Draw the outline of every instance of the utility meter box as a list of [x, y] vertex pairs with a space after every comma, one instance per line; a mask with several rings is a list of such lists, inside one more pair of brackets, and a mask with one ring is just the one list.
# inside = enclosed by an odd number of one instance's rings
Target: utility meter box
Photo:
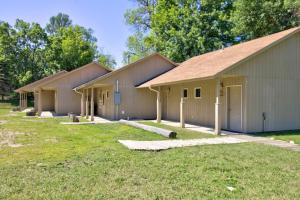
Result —
[[120, 92], [115, 92], [114, 95], [114, 104], [116, 105], [120, 105], [121, 101], [121, 96]]

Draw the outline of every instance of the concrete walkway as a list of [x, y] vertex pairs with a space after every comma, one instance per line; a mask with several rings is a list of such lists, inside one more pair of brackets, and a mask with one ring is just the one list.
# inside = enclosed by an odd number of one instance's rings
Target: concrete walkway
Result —
[[231, 137], [238, 139], [247, 140], [245, 141], [251, 142], [268, 145], [274, 146], [287, 149], [294, 151], [296, 151], [300, 152], [300, 145], [298, 144], [293, 144], [285, 141], [279, 140], [273, 140], [269, 138], [265, 137], [260, 137], [251, 135], [241, 134], [239, 135], [232, 135]]
[[218, 138], [197, 139], [183, 140], [172, 140], [152, 141], [144, 141], [124, 140], [119, 140], [119, 142], [128, 148], [132, 150], [160, 150], [164, 150], [172, 148], [182, 147], [195, 146], [205, 145], [220, 144], [233, 144], [247, 142], [246, 140], [234, 138], [232, 137], [220, 137]]
[[[214, 128], [206, 127], [197, 125], [187, 124], [186, 122], [185, 127], [185, 129], [199, 132], [211, 134], [215, 134], [215, 132]], [[180, 123], [178, 122], [169, 121], [165, 120], [162, 120], [161, 123], [167, 125], [175, 127], [180, 127]], [[221, 130], [221, 135], [235, 135], [240, 133], [238, 133], [229, 131]], [[156, 123], [156, 120], [151, 120], [151, 121]]]
[[[114, 123], [114, 121], [109, 120], [98, 116], [94, 116], [94, 121], [92, 121], [99, 124], [100, 122], [100, 124], [103, 123]], [[90, 118], [89, 119], [90, 121]]]
[[[273, 140], [269, 138], [265, 137], [261, 137], [245, 134], [243, 134], [235, 132], [226, 131], [222, 130], [220, 135], [229, 135], [229, 136], [237, 139], [241, 139], [245, 140], [249, 142], [253, 142], [268, 145], [270, 145], [295, 151], [300, 151], [300, 145], [298, 144], [292, 144], [288, 142], [279, 140]], [[214, 134], [214, 129], [212, 128], [195, 125], [187, 124], [185, 129], [196, 131], [204, 133]], [[163, 120], [162, 119], [161, 123], [167, 125], [176, 127], [180, 127], [180, 123], [179, 122], [175, 122]], [[155, 122], [157, 121], [153, 120], [151, 121]]]

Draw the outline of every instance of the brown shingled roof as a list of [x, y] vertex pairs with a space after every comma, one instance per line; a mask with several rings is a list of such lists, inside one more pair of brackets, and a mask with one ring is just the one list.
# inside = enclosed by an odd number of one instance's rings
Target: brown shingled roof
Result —
[[270, 47], [274, 45], [292, 35], [300, 31], [300, 27], [296, 27], [291, 29], [256, 39], [219, 50], [211, 52], [191, 58], [168, 72], [149, 81], [137, 87], [139, 88], [143, 88], [151, 86], [155, 86], [171, 84], [187, 81], [202, 79], [213, 78], [226, 70], [230, 69], [240, 63], [260, 53]]

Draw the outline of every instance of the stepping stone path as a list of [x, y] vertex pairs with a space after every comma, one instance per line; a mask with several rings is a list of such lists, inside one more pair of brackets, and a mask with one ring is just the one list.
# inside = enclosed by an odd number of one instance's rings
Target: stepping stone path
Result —
[[119, 140], [119, 142], [128, 148], [134, 150], [164, 150], [172, 148], [182, 147], [195, 146], [203, 145], [222, 144], [233, 144], [247, 142], [246, 140], [234, 138], [232, 137], [221, 137], [217, 138], [198, 139], [182, 140], [172, 140], [152, 141], [144, 141], [124, 140]]

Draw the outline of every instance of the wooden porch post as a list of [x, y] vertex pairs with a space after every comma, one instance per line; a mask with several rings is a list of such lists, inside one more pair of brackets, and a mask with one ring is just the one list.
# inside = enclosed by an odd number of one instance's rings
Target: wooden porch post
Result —
[[183, 91], [181, 92], [180, 107], [180, 126], [181, 128], [185, 128], [185, 118], [184, 113], [185, 115], [184, 110], [184, 102]]
[[81, 96], [81, 117], [84, 117], [85, 113], [84, 114], [85, 108], [85, 90], [83, 90]]
[[215, 112], [215, 134], [220, 135], [221, 133], [221, 111], [220, 113], [221, 109], [220, 96], [220, 92], [221, 86], [220, 88], [221, 82], [220, 78], [217, 78], [216, 83], [216, 95]]
[[89, 106], [89, 104], [88, 100], [89, 102], [88, 94], [89, 92], [87, 88], [86, 91], [86, 108], [85, 112], [86, 116], [86, 119], [88, 119], [89, 109], [88, 110]]
[[157, 123], [161, 123], [162, 110], [161, 99], [161, 92], [159, 88], [159, 91], [157, 93]]
[[22, 109], [24, 109], [25, 103], [24, 102], [25, 98], [25, 94], [23, 92], [22, 94]]
[[42, 111], [42, 90], [41, 89], [37, 90], [39, 91], [38, 94], [38, 115], [41, 115]]
[[19, 95], [19, 105], [21, 111], [22, 109], [22, 92], [20, 92]]
[[91, 121], [94, 121], [94, 88], [91, 88]]
[[25, 104], [24, 106], [26, 109], [28, 105], [27, 100], [27, 93], [25, 93]]

